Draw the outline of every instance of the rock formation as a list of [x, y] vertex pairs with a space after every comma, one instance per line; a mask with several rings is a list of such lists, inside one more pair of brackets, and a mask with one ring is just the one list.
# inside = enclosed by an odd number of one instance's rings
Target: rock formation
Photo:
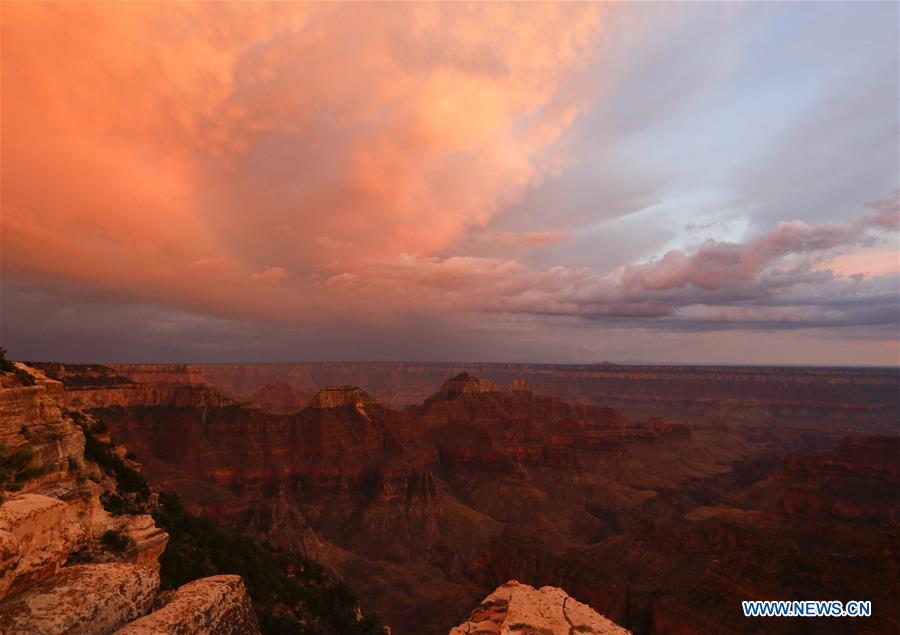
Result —
[[493, 381], [472, 376], [467, 372], [463, 372], [446, 381], [441, 387], [438, 394], [451, 396], [462, 394], [470, 394], [493, 393], [500, 392], [498, 385]]
[[[93, 436], [88, 439], [80, 425], [63, 408], [63, 385], [28, 367], [18, 364], [18, 372], [0, 374], [0, 568], [0, 622], [3, 632], [48, 635], [59, 633], [108, 634], [147, 614], [157, 599], [160, 584], [159, 561], [169, 538], [142, 509], [107, 509], [114, 497], [123, 508], [140, 500], [150, 506], [150, 491], [139, 480], [134, 462], [124, 458], [125, 448], [101, 456]], [[166, 611], [169, 627], [163, 631], [140, 630], [128, 632], [178, 632], [186, 635], [213, 632], [258, 633], [253, 611], [239, 576], [229, 580], [228, 591], [212, 595], [205, 611], [209, 618], [200, 623], [185, 612]], [[240, 631], [228, 630], [239, 612], [243, 619]], [[108, 466], [99, 465], [94, 460], [107, 460]], [[200, 580], [198, 586], [217, 582]], [[111, 390], [120, 385], [111, 381]]]
[[484, 599], [472, 613], [467, 621], [452, 629], [448, 635], [487, 634], [503, 635], [514, 633], [531, 633], [543, 635], [569, 635], [574, 633], [601, 635], [630, 635], [630, 631], [620, 627], [596, 612], [590, 607], [577, 601], [557, 587], [545, 586], [538, 589], [512, 580], [499, 587]]
[[167, 633], [202, 633], [208, 635], [241, 635], [255, 632], [258, 628], [255, 615], [241, 577], [236, 575], [219, 575], [200, 579], [186, 584], [177, 589], [162, 608], [134, 621], [117, 631], [117, 635], [153, 635]]

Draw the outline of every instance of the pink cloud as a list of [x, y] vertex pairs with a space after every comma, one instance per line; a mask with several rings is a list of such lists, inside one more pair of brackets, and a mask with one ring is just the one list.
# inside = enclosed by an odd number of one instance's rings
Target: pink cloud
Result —
[[[361, 275], [370, 260], [394, 260], [403, 252], [427, 259], [515, 202], [555, 164], [556, 142], [585, 104], [576, 87], [598, 33], [602, 8], [595, 5], [343, 5], [280, 3], [169, 4], [161, 3], [17, 3], [3, 9], [3, 255], [5, 268], [90, 284], [131, 298], [204, 311], [255, 311], [267, 315], [320, 314], [326, 294], [311, 302], [301, 283], [312, 276]], [[514, 239], [525, 245], [545, 244], [556, 238], [540, 232]], [[256, 282], [277, 282], [286, 287], [277, 298]]]
[[548, 231], [534, 231], [517, 234], [515, 233], [507, 233], [496, 235], [484, 235], [479, 237], [482, 242], [495, 242], [502, 245], [526, 247], [535, 247], [566, 242], [569, 238], [568, 234], [560, 232]]
[[262, 271], [251, 274], [249, 278], [255, 282], [268, 284], [275, 283], [288, 277], [287, 271], [281, 267], [276, 266], [274, 267], [270, 267]]
[[872, 213], [859, 222], [813, 226], [799, 220], [777, 224], [769, 233], [738, 243], [707, 241], [692, 251], [670, 250], [659, 259], [606, 272], [559, 266], [531, 267], [507, 256], [458, 254], [460, 245], [481, 243], [502, 252], [563, 242], [568, 235], [552, 230], [487, 235], [489, 224], [567, 160], [558, 144], [586, 103], [580, 84], [600, 33], [603, 7], [594, 4], [360, 5], [278, 3], [166, 4], [158, 3], [7, 3], [3, 15], [3, 270], [76, 283], [114, 297], [216, 315], [323, 324], [338, 315], [376, 316], [417, 309], [571, 316], [741, 321], [833, 319], [837, 309], [797, 311], [767, 307], [726, 311], [732, 300], [772, 302], [775, 293], [830, 284], [836, 298], [869, 292], [868, 284], [836, 280], [818, 265], [897, 226], [897, 198], [871, 204]]

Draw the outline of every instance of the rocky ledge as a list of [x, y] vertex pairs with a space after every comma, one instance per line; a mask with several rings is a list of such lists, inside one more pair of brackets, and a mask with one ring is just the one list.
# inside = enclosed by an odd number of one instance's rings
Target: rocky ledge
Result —
[[630, 635], [630, 631], [619, 626], [596, 612], [588, 606], [573, 599], [560, 588], [545, 586], [538, 589], [512, 580], [499, 587], [474, 610], [467, 621], [452, 629], [448, 635], [480, 634], [485, 635], [515, 633], [532, 633], [540, 635], [570, 635], [574, 633], [602, 635]]
[[117, 635], [146, 635], [166, 633], [200, 633], [212, 635], [238, 635], [258, 632], [257, 619], [241, 577], [236, 575], [219, 575], [200, 579], [181, 586], [172, 594], [165, 606], [129, 624], [117, 631]]
[[[169, 538], [147, 512], [155, 499], [123, 446], [113, 447], [100, 440], [87, 416], [64, 410], [62, 384], [21, 363], [14, 370], [0, 373], [0, 593], [0, 632], [49, 635], [68, 633], [105, 635], [138, 620], [126, 633], [259, 633], [249, 598], [240, 576], [217, 576], [188, 583], [169, 596], [160, 593], [160, 559]], [[144, 618], [154, 605], [162, 608]]]

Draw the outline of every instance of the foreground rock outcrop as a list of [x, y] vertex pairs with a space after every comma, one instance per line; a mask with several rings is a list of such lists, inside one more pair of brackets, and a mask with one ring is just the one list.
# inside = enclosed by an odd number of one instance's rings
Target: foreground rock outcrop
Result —
[[147, 635], [167, 633], [202, 633], [212, 635], [241, 635], [258, 631], [257, 620], [241, 577], [236, 575], [219, 575], [205, 578], [183, 585], [175, 592], [164, 607], [127, 625], [118, 631], [116, 635]]
[[[123, 447], [117, 447], [88, 431], [97, 422], [76, 412], [77, 418], [64, 409], [62, 384], [20, 363], [13, 371], [0, 373], [0, 591], [0, 630], [4, 633], [54, 635], [59, 634], [106, 635], [145, 615], [160, 598], [160, 560], [169, 538], [147, 512], [154, 506], [154, 496]], [[131, 630], [127, 632], [200, 634], [205, 633], [259, 633], [245, 586], [238, 575], [201, 579], [178, 590], [165, 607], [147, 617], [153, 625], [161, 613], [166, 626], [160, 630]]]
[[[0, 607], [0, 619], [4, 632], [39, 635], [109, 633], [126, 623], [141, 616], [149, 610], [157, 594], [159, 583], [158, 567], [146, 567], [125, 563], [80, 565], [65, 567], [56, 575], [5, 601]], [[181, 632], [190, 633], [203, 632], [194, 630]]]
[[596, 612], [590, 607], [577, 601], [557, 587], [545, 586], [538, 589], [512, 580], [499, 587], [485, 599], [471, 614], [467, 621], [452, 629], [449, 635], [486, 634], [504, 635], [514, 633], [532, 633], [538, 635], [569, 635], [573, 633], [603, 635], [630, 635], [629, 631], [617, 625]]

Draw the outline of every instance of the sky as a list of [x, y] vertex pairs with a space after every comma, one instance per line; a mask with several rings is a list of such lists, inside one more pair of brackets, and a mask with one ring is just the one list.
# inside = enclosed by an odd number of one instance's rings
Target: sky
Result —
[[894, 2], [534, 4], [68, 3], [2, 3], [0, 341], [14, 359], [86, 362], [267, 362], [349, 360], [897, 365], [900, 361], [900, 34], [900, 5]]

